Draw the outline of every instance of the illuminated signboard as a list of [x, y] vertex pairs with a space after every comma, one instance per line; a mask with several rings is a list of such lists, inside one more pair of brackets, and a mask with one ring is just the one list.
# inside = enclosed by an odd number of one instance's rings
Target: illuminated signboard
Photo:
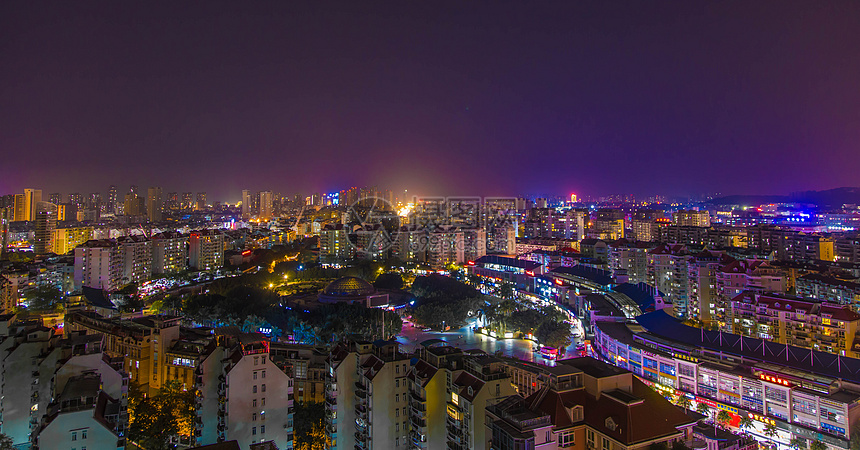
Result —
[[761, 380], [788, 387], [790, 387], [793, 385], [789, 381], [780, 377], [773, 375], [765, 374], [763, 373], [758, 375]]
[[747, 413], [749, 418], [763, 423], [768, 424], [775, 426], [776, 422], [772, 419], [768, 418], [768, 417], [756, 414], [751, 413]]

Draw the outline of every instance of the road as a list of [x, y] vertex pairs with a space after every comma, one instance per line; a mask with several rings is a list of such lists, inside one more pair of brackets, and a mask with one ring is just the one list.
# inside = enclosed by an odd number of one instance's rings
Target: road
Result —
[[[547, 360], [532, 350], [538, 345], [531, 341], [516, 339], [497, 339], [481, 334], [474, 333], [470, 326], [442, 333], [438, 332], [427, 332], [421, 331], [421, 327], [404, 320], [403, 330], [395, 339], [402, 344], [403, 350], [410, 352], [419, 346], [421, 342], [430, 339], [441, 339], [464, 350], [479, 349], [489, 354], [493, 354], [500, 349], [504, 355], [527, 361], [551, 365], [555, 365], [554, 361]], [[573, 344], [566, 349], [566, 353], [562, 358], [568, 358], [579, 356], [576, 347], [580, 340], [574, 339]]]

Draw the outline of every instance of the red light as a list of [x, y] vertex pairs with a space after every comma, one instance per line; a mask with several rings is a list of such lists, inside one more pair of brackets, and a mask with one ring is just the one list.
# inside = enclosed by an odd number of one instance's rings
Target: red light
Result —
[[243, 251], [242, 255], [244, 256], [252, 253], [252, 251], [250, 250], [245, 250], [247, 251]]
[[468, 261], [468, 265], [470, 266], [474, 266], [476, 263], [473, 261]]
[[534, 387], [536, 387], [536, 382], [533, 382], [532, 385]]
[[564, 284], [563, 283], [560, 279], [555, 279], [555, 284], [560, 285]]
[[526, 274], [530, 276], [534, 276], [534, 272], [532, 271], [526, 271]]

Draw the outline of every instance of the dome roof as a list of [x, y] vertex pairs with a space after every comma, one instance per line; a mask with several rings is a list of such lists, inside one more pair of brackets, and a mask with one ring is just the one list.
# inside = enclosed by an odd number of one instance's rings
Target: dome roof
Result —
[[376, 292], [375, 288], [365, 280], [355, 277], [342, 277], [330, 283], [323, 291], [325, 296], [339, 297], [362, 296], [370, 295]]

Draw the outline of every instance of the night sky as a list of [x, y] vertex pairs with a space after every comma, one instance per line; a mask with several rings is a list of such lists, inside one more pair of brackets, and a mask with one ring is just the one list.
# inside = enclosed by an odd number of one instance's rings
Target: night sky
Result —
[[164, 191], [208, 191], [210, 200], [239, 200], [239, 189], [310, 193], [372, 183], [417, 193], [458, 195], [601, 194], [775, 193], [860, 185], [860, 1], [704, 1], [458, 2], [238, 2], [1, 2], [0, 20], [0, 194], [35, 186], [47, 192], [106, 191], [108, 185], [160, 185]]

